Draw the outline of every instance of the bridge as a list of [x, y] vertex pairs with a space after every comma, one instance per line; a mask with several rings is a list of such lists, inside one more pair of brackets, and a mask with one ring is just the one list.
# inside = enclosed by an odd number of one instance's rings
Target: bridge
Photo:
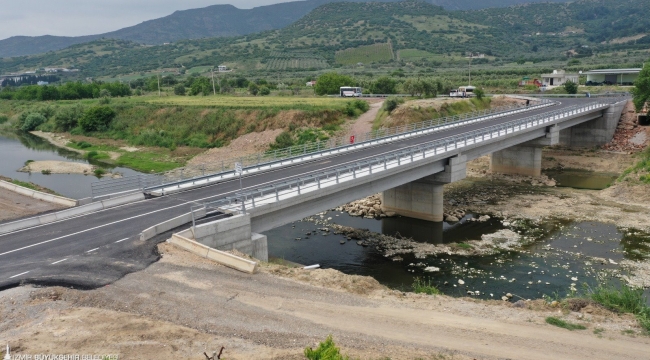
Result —
[[[241, 180], [229, 172], [191, 178], [176, 183], [151, 186], [145, 189], [147, 199], [141, 194], [131, 195], [130, 202], [122, 203], [116, 198], [84, 205], [93, 207], [91, 211], [80, 211], [81, 207], [62, 212], [0, 224], [0, 287], [14, 286], [20, 282], [63, 283], [91, 287], [110, 282], [141, 267], [134, 258], [155, 259], [149, 239], [188, 223], [192, 223], [189, 233], [199, 243], [222, 250], [237, 249], [263, 260], [267, 258], [266, 238], [259, 233], [375, 193], [382, 193], [385, 210], [401, 215], [433, 221], [443, 221], [443, 185], [463, 179], [468, 161], [490, 154], [492, 171], [511, 174], [537, 175], [541, 173], [542, 147], [559, 144], [575, 147], [594, 147], [607, 143], [613, 136], [625, 102], [620, 99], [587, 99], [566, 99], [499, 114], [489, 114], [372, 139], [359, 143], [333, 147], [276, 161], [262, 162], [245, 168]], [[93, 266], [110, 270], [102, 277], [91, 276]]]

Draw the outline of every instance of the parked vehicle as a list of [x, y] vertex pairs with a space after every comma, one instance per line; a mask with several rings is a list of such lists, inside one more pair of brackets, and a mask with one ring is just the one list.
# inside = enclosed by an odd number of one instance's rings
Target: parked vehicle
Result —
[[462, 86], [455, 90], [451, 90], [450, 93], [449, 97], [460, 97], [465, 98], [473, 96], [476, 88], [473, 86]]
[[361, 97], [362, 95], [362, 88], [358, 87], [340, 87], [340, 96], [343, 97]]

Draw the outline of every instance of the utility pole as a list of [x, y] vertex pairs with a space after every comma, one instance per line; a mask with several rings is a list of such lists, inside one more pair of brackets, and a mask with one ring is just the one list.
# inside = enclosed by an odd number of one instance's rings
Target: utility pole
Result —
[[469, 84], [467, 84], [471, 86], [471, 62], [473, 55], [473, 53], [470, 53], [469, 62]]
[[216, 94], [216, 90], [214, 78], [214, 68], [211, 69], [212, 77], [213, 93], [215, 96]]

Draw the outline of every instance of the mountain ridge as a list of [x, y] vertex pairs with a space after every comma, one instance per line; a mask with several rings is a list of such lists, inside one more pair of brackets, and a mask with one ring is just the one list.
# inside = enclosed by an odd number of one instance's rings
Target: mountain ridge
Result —
[[[209, 37], [224, 37], [245, 35], [283, 28], [295, 22], [321, 5], [333, 2], [370, 2], [366, 0], [307, 0], [261, 6], [250, 9], [240, 9], [231, 4], [217, 5], [194, 9], [178, 10], [165, 17], [144, 21], [138, 24], [102, 34], [88, 35], [73, 37], [45, 35], [41, 36], [15, 36], [0, 41], [0, 58], [30, 55], [63, 49], [73, 45], [84, 43], [104, 38], [126, 40], [149, 45], [155, 45], [189, 39], [197, 39]], [[444, 7], [449, 10], [462, 10], [509, 6], [524, 3], [540, 2], [549, 0], [485, 0], [478, 2], [471, 0], [430, 0], [425, 2]], [[397, 2], [401, 0], [374, 0], [374, 2]], [[550, 0], [554, 2], [565, 2], [570, 0]]]

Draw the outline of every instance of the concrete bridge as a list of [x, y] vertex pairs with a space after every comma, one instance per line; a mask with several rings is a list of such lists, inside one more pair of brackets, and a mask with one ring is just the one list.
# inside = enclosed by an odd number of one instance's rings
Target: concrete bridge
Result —
[[[492, 153], [492, 169], [498, 172], [534, 175], [540, 174], [542, 147], [560, 143], [569, 146], [592, 147], [604, 144], [612, 138], [624, 104], [620, 99], [564, 99], [552, 106], [544, 106], [498, 114], [489, 114], [447, 124], [440, 124], [382, 138], [247, 168], [241, 180], [229, 174], [218, 174], [176, 185], [176, 191], [163, 187], [150, 189], [147, 200], [142, 193], [130, 195], [125, 200], [109, 199], [64, 211], [0, 224], [0, 288], [25, 281], [71, 282], [93, 287], [88, 263], [74, 267], [74, 261], [81, 261], [90, 253], [102, 268], [111, 268], [111, 274], [124, 274], [134, 270], [125, 259], [137, 253], [124, 250], [118, 255], [109, 255], [125, 247], [143, 246], [143, 241], [197, 219], [208, 216], [191, 228], [195, 239], [204, 244], [222, 250], [235, 248], [264, 260], [267, 256], [265, 231], [339, 205], [377, 193], [382, 193], [386, 209], [404, 215], [432, 221], [442, 221], [443, 205], [442, 185], [465, 178], [467, 161]], [[209, 223], [204, 223], [212, 214], [233, 214]]]
[[360, 157], [349, 163], [285, 181], [266, 184], [251, 191], [240, 192], [228, 198], [195, 206], [191, 210], [203, 214], [213, 211], [231, 213], [232, 217], [193, 227], [193, 238], [203, 244], [218, 249], [236, 249], [266, 260], [266, 239], [260, 233], [328, 209], [377, 193], [381, 193], [383, 210], [394, 212], [399, 215], [436, 222], [443, 222], [443, 185], [466, 178], [466, 162], [485, 155], [491, 155], [491, 170], [498, 173], [541, 176], [542, 147], [561, 144], [572, 147], [594, 147], [606, 144], [614, 135], [625, 102], [588, 102], [572, 100], [572, 105], [499, 124], [480, 127], [474, 130], [467, 129], [455, 135], [396, 149], [387, 148], [385, 152], [365, 157]]

